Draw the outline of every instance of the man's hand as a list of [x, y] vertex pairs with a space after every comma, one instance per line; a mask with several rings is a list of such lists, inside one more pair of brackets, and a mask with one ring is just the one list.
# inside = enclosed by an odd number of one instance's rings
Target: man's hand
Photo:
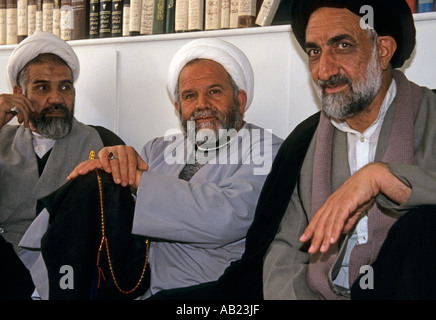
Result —
[[115, 183], [125, 186], [130, 185], [136, 188], [139, 187], [140, 182], [143, 171], [149, 170], [147, 165], [133, 147], [121, 145], [118, 146], [104, 147], [98, 154], [98, 159], [85, 161], [78, 165], [70, 174], [67, 178], [67, 180], [75, 178], [79, 175], [83, 175], [95, 169], [102, 169], [109, 173], [111, 172]]
[[[29, 124], [29, 115], [35, 111], [33, 106], [29, 99], [22, 94], [0, 94], [0, 128], [1, 128], [10, 121], [11, 121], [13, 117], [17, 116], [18, 121], [21, 125], [21, 123], [27, 128]], [[12, 111], [15, 106], [17, 111]]]
[[300, 238], [301, 243], [312, 240], [308, 253], [326, 252], [332, 244], [336, 243], [342, 233], [344, 234], [350, 231], [355, 225], [360, 215], [372, 206], [377, 196], [381, 193], [397, 204], [402, 204], [407, 200], [411, 193], [411, 189], [391, 173], [386, 163], [375, 162], [367, 165], [359, 170], [354, 174], [339, 188], [330, 196], [322, 207], [317, 211], [303, 234]]

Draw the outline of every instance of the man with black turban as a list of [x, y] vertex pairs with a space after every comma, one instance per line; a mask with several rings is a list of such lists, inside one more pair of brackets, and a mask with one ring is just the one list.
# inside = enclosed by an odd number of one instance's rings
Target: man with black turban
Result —
[[[308, 55], [309, 69], [322, 102], [322, 111], [302, 122], [288, 137], [278, 153], [260, 196], [254, 221], [247, 234], [246, 249], [242, 259], [232, 264], [218, 281], [194, 287], [161, 293], [154, 298], [169, 299], [197, 299], [203, 297], [210, 299], [335, 299], [364, 298], [408, 299], [413, 298], [435, 298], [434, 279], [435, 258], [429, 249], [436, 241], [432, 228], [435, 224], [436, 163], [434, 153], [436, 130], [436, 94], [411, 82], [398, 70], [410, 56], [415, 46], [415, 29], [411, 12], [405, 0], [368, 1], [350, 0], [294, 0], [291, 4], [291, 25], [298, 42]], [[373, 264], [381, 250], [377, 263]], [[393, 231], [387, 239], [389, 229]]]

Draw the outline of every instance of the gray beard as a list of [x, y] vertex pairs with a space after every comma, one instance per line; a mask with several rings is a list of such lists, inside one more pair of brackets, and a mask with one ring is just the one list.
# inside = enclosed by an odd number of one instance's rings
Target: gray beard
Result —
[[[215, 144], [220, 142], [220, 135], [231, 129], [237, 129], [242, 120], [242, 116], [239, 112], [239, 105], [235, 104], [229, 111], [230, 112], [225, 113], [223, 118], [217, 117], [219, 124], [218, 126], [212, 129], [210, 128], [204, 128], [205, 125], [195, 123], [196, 142], [199, 147], [208, 141], [208, 145]], [[218, 114], [218, 111], [211, 109], [205, 109], [193, 113], [188, 121], [195, 121], [194, 119], [199, 116], [216, 115]], [[187, 135], [187, 121], [183, 120], [182, 117], [181, 110], [179, 113], [181, 124], [182, 129], [184, 134]], [[210, 129], [215, 133], [211, 135]]]
[[31, 120], [32, 124], [35, 128], [39, 134], [40, 134], [44, 137], [52, 139], [59, 139], [64, 137], [69, 134], [71, 130], [73, 121], [73, 111], [69, 112], [67, 108], [63, 106], [58, 106], [66, 110], [66, 114], [63, 118], [49, 118], [45, 117], [44, 112], [42, 112]]
[[[362, 82], [355, 84], [353, 84], [349, 78], [340, 74], [333, 76], [327, 81], [318, 81], [317, 91], [322, 101], [322, 110], [330, 117], [340, 121], [350, 118], [366, 109], [372, 102], [379, 91], [382, 83], [382, 71], [378, 60], [377, 59], [377, 50], [375, 46], [372, 57], [367, 69], [366, 75]], [[350, 96], [342, 92], [327, 95], [324, 92], [324, 86], [329, 85], [342, 84], [340, 83], [347, 83], [351, 91]]]

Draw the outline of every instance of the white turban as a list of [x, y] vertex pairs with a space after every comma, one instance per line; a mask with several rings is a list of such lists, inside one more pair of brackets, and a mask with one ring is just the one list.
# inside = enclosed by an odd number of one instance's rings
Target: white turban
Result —
[[7, 69], [9, 82], [12, 88], [15, 84], [16, 86], [17, 75], [28, 62], [39, 55], [45, 53], [51, 53], [56, 55], [63, 59], [69, 66], [72, 72], [74, 83], [79, 75], [80, 67], [79, 61], [73, 49], [63, 40], [52, 33], [40, 31], [36, 31], [35, 33], [22, 41], [13, 51], [9, 59]]
[[175, 94], [177, 84], [180, 72], [187, 63], [195, 59], [207, 59], [212, 60], [222, 65], [231, 77], [239, 89], [245, 91], [247, 95], [247, 102], [245, 108], [245, 112], [251, 104], [253, 98], [254, 84], [254, 77], [252, 68], [248, 59], [242, 51], [235, 46], [225, 41], [213, 38], [206, 38], [204, 39], [197, 39], [190, 42], [185, 45], [176, 53], [171, 62], [169, 67], [167, 83], [168, 91], [173, 103], [177, 100]]

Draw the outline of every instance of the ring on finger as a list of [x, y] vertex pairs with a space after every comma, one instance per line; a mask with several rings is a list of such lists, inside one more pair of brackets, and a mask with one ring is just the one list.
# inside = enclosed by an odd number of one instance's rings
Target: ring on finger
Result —
[[112, 152], [111, 151], [108, 155], [108, 159], [109, 161], [117, 159], [119, 159], [118, 156], [117, 156]]

